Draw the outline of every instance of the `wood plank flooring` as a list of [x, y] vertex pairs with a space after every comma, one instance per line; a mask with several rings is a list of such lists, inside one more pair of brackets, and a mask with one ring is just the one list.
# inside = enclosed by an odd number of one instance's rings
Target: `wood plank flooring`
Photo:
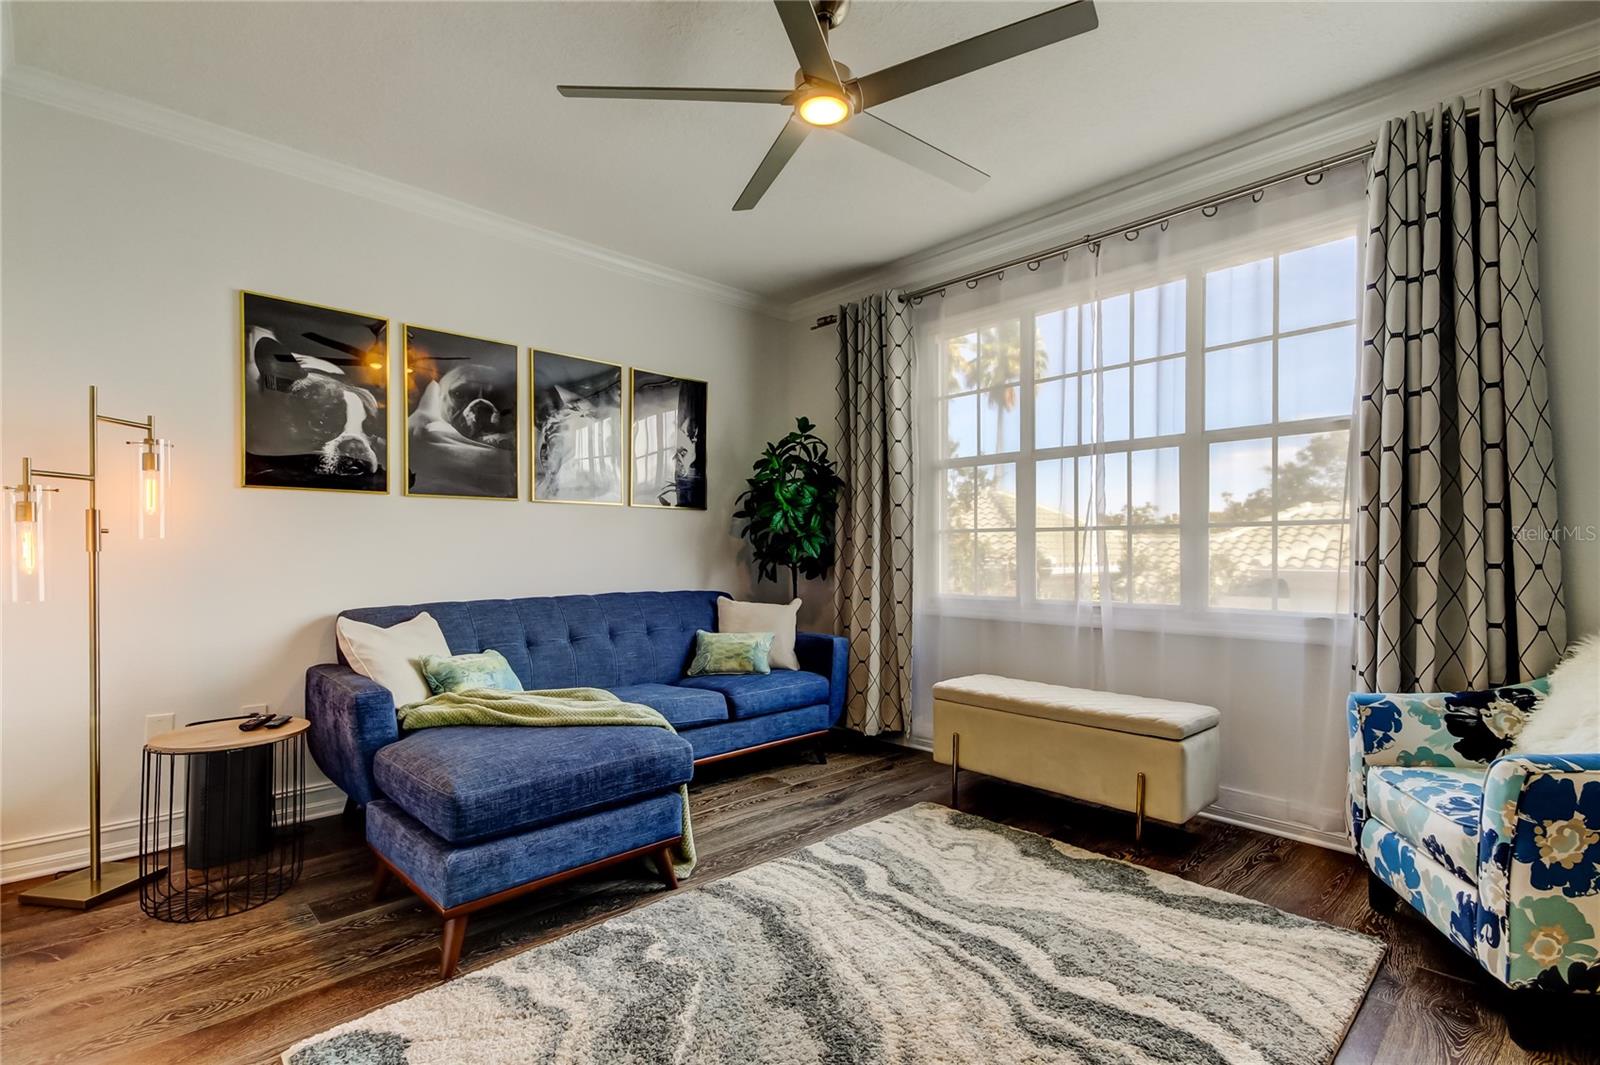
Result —
[[[357, 829], [327, 819], [309, 827], [304, 876], [286, 896], [249, 913], [190, 926], [167, 925], [143, 917], [133, 895], [85, 913], [18, 906], [19, 882], [0, 890], [0, 1057], [8, 1065], [37, 1062], [165, 1062], [246, 1063], [273, 1061], [290, 1043], [435, 984], [439, 922], [414, 899], [395, 893], [374, 906], [367, 901], [372, 865]], [[1186, 832], [1153, 827], [1139, 848], [1131, 843], [1131, 818], [965, 773], [961, 806], [974, 813], [1385, 939], [1390, 951], [1342, 1050], [1338, 1065], [1600, 1061], [1600, 1023], [1581, 1005], [1559, 1013], [1547, 1031], [1524, 1047], [1508, 1036], [1495, 986], [1406, 906], [1390, 919], [1368, 910], [1364, 869], [1348, 855], [1203, 820]], [[703, 768], [691, 790], [702, 865], [685, 891], [919, 801], [947, 801], [949, 771], [919, 752], [857, 740], [833, 752], [826, 766], [806, 764], [795, 752], [775, 751]], [[664, 889], [643, 876], [600, 874], [475, 915], [461, 961], [464, 973], [653, 899]]]

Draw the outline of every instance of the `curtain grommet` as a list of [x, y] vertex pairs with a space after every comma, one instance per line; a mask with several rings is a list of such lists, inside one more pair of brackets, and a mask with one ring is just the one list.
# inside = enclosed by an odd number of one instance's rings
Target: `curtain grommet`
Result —
[[1305, 183], [1310, 186], [1315, 186], [1321, 183], [1325, 175], [1326, 171], [1316, 171], [1316, 172], [1305, 174], [1304, 179]]
[[1209, 218], [1215, 217], [1219, 209], [1219, 205], [1215, 204], [1200, 207], [1200, 212], [1204, 217]]

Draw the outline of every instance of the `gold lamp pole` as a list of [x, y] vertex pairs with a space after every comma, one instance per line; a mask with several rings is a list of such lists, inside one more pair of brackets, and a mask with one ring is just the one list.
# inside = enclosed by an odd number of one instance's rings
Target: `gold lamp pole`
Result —
[[23, 903], [85, 910], [141, 882], [138, 861], [102, 861], [101, 816], [100, 556], [105, 529], [98, 506], [99, 428], [107, 423], [143, 431], [143, 440], [129, 442], [139, 447], [138, 538], [165, 538], [166, 497], [170, 474], [170, 442], [155, 437], [153, 416], [140, 421], [113, 417], [99, 412], [96, 387], [89, 387], [89, 456], [87, 473], [34, 468], [30, 458], [24, 458], [21, 484], [7, 487], [12, 524], [11, 595], [14, 602], [42, 602], [45, 592], [45, 493], [58, 490], [37, 485], [39, 479], [82, 481], [87, 484], [86, 547], [88, 556], [89, 638], [89, 866], [20, 894]]

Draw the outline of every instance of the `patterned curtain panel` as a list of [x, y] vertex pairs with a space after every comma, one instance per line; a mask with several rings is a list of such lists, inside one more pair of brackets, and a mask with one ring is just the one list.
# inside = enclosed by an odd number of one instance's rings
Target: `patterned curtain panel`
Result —
[[839, 307], [840, 431], [841, 472], [847, 484], [841, 509], [836, 591], [838, 631], [850, 639], [850, 666], [845, 724], [868, 735], [906, 731], [911, 694], [913, 482], [912, 405], [913, 355], [909, 312], [896, 291], [890, 291]]
[[1388, 692], [1478, 689], [1543, 675], [1558, 661], [1566, 643], [1549, 404], [1539, 293], [1533, 130], [1528, 116], [1511, 108], [1512, 89], [1484, 90], [1476, 117], [1467, 117], [1463, 100], [1383, 124], [1369, 176], [1357, 464], [1357, 669], [1367, 690]]

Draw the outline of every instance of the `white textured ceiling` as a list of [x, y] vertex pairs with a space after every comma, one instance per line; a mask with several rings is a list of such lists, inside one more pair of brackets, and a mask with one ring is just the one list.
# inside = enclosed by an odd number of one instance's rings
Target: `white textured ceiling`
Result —
[[[784, 109], [759, 105], [566, 100], [553, 91], [558, 82], [789, 87], [795, 62], [772, 6], [750, 2], [328, 3], [11, 3], [15, 62], [148, 101], [458, 199], [541, 227], [775, 299], [798, 298], [871, 268], [1463, 51], [1518, 42], [1596, 17], [1597, 5], [1571, 3], [1099, 3], [1099, 30], [882, 106], [882, 116], [993, 174], [978, 193], [962, 193], [838, 135], [812, 136], [754, 212], [735, 214], [729, 208], [785, 119]], [[1049, 3], [856, 0], [831, 42], [835, 56], [862, 74], [1046, 9]]]

